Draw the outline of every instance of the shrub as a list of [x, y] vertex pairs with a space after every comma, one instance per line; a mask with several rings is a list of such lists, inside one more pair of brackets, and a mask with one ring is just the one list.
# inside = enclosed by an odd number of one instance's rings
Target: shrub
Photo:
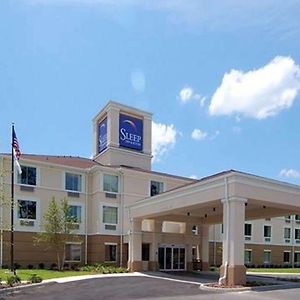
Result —
[[6, 281], [8, 285], [12, 287], [17, 284], [20, 284], [21, 282], [21, 281], [20, 277], [16, 275], [13, 275], [6, 278], [8, 279]]
[[45, 267], [44, 263], [39, 263], [38, 266], [39, 269], [44, 269]]
[[74, 264], [72, 265], [71, 266], [71, 270], [78, 271], [80, 271], [80, 266], [78, 264]]
[[14, 263], [14, 267], [15, 271], [16, 269], [20, 269], [21, 265], [18, 263]]
[[50, 270], [58, 270], [58, 268], [56, 263], [52, 263], [50, 267]]
[[70, 270], [70, 267], [68, 263], [64, 263], [63, 268], [63, 270]]
[[31, 264], [28, 264], [27, 268], [29, 269], [33, 269], [35, 267]]
[[29, 282], [32, 283], [38, 283], [42, 282], [43, 279], [39, 276], [36, 274], [32, 274], [28, 279]]

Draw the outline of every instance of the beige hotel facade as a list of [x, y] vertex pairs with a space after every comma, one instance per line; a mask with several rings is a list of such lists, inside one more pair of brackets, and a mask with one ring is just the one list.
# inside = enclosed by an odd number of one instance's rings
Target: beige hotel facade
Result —
[[[43, 264], [50, 265], [56, 262], [56, 256], [44, 245], [35, 245], [33, 236], [42, 229], [41, 225], [43, 216], [52, 198], [61, 199], [67, 197], [71, 210], [72, 216], [76, 218], [76, 225], [73, 233], [79, 236], [76, 241], [65, 244], [65, 254], [66, 262], [72, 264], [99, 263], [104, 262], [126, 266], [133, 271], [161, 270], [166, 271], [190, 270], [194, 268], [206, 270], [213, 265], [221, 266], [220, 279], [229, 284], [245, 283], [245, 265], [266, 266], [283, 266], [300, 265], [300, 186], [293, 185], [233, 170], [225, 171], [199, 180], [157, 172], [151, 170], [151, 136], [152, 114], [115, 102], [111, 101], [93, 119], [93, 159], [76, 157], [24, 154], [19, 158], [23, 173], [15, 178], [15, 261], [22, 266]], [[10, 196], [11, 183], [10, 176], [11, 158], [9, 154], [0, 154], [1, 179], [0, 186], [2, 196], [1, 213], [1, 265], [8, 265], [10, 260], [10, 206], [6, 203]]]

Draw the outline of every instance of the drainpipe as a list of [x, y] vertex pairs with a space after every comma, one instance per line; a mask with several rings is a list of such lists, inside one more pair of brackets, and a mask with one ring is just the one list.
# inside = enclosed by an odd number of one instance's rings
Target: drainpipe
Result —
[[1, 225], [0, 223], [1, 228], [0, 247], [0, 266], [2, 269], [3, 261], [3, 214], [4, 188], [4, 158], [5, 157], [1, 156], [1, 160], [0, 177], [0, 187], [1, 185], [0, 192], [0, 201], [1, 201], [0, 205], [0, 209], [1, 213], [0, 212], [1, 218]]
[[88, 248], [88, 244], [87, 246], [88, 240], [88, 222], [87, 224], [88, 216], [88, 177], [89, 171], [86, 171], [85, 184], [85, 264], [87, 264], [88, 260], [87, 258], [88, 254], [87, 255]]
[[123, 263], [123, 225], [124, 215], [123, 217], [124, 211], [124, 174], [121, 168], [119, 168], [120, 178], [120, 267], [122, 267]]
[[[229, 245], [230, 247], [229, 240], [229, 226], [228, 226], [230, 218], [229, 213], [228, 191], [228, 181], [226, 176], [224, 179], [225, 203], [226, 219], [226, 234], [227, 250], [225, 263], [224, 268], [224, 275], [220, 278], [219, 279], [219, 285], [225, 284], [227, 279], [228, 274], [228, 270], [229, 252]], [[224, 249], [223, 250], [224, 252]]]

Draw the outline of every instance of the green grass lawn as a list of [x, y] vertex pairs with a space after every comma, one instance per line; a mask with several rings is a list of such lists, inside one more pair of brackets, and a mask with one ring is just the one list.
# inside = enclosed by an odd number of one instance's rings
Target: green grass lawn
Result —
[[300, 268], [248, 268], [247, 271], [251, 272], [264, 273], [300, 273]]
[[[48, 279], [63, 277], [74, 276], [85, 275], [96, 274], [95, 272], [83, 271], [57, 271], [42, 269], [18, 269], [16, 272], [19, 277], [20, 277], [22, 281], [28, 280], [28, 279], [32, 274], [36, 274], [42, 278], [43, 280]], [[9, 276], [13, 275], [9, 270], [5, 269], [0, 269], [0, 277], [4, 282]]]

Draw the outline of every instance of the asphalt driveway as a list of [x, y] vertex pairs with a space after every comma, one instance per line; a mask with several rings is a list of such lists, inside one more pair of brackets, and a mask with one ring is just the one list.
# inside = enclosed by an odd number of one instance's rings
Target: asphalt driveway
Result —
[[113, 275], [113, 277], [103, 276], [99, 278], [86, 279], [74, 281], [74, 278], [64, 279], [60, 279], [59, 282], [53, 282], [46, 284], [16, 291], [9, 295], [4, 295], [0, 296], [0, 300], [22, 299], [39, 300], [62, 300], [66, 299], [77, 300], [101, 299], [118, 300], [136, 299], [153, 300], [194, 300], [199, 299], [208, 300], [259, 300], [257, 299], [268, 300], [283, 299], [296, 300], [300, 300], [300, 285], [288, 286], [267, 286], [254, 291], [238, 291], [230, 292], [222, 290], [217, 291], [200, 289], [200, 283], [216, 282], [216, 275], [201, 274], [197, 275], [188, 273], [174, 274], [159, 273], [133, 274]]

